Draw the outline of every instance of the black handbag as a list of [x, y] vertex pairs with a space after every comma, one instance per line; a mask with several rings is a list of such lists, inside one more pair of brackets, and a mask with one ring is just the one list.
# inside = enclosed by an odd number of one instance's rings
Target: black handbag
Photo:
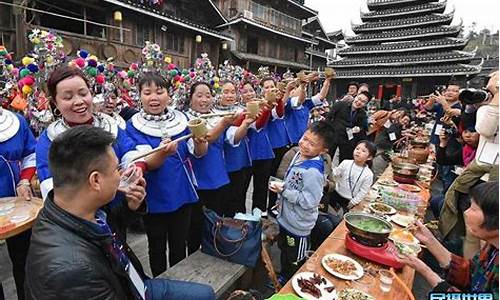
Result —
[[261, 243], [262, 227], [261, 222], [242, 220], [237, 219], [220, 217], [217, 213], [212, 210], [204, 208], [203, 210], [205, 218], [204, 222], [203, 231], [202, 244], [201, 251], [206, 254], [224, 259], [232, 262], [254, 268], [260, 256], [261, 250]]

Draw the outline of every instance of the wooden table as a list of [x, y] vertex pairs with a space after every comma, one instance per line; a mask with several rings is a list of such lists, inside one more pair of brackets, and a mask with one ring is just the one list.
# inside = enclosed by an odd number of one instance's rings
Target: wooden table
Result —
[[[387, 267], [371, 262], [352, 253], [345, 247], [344, 240], [348, 231], [344, 220], [343, 220], [317, 250], [315, 253], [318, 259], [314, 271], [328, 279], [335, 285], [337, 292], [349, 287], [356, 288], [368, 293], [376, 299], [387, 299], [400, 300], [409, 299], [403, 288], [398, 282], [394, 281], [391, 290], [387, 293], [383, 293], [380, 289], [378, 275], [373, 276], [372, 283], [364, 289], [357, 284], [350, 281], [346, 281], [333, 276], [324, 269], [321, 265], [321, 258], [328, 254], [336, 253], [353, 258], [364, 266], [369, 265], [375, 270], [387, 268]], [[395, 272], [411, 291], [413, 284], [415, 270], [405, 265], [402, 269]], [[290, 279], [278, 294], [285, 294], [294, 293]], [[390, 165], [380, 177], [379, 180], [388, 179], [392, 179], [392, 168]], [[428, 202], [430, 198], [430, 191], [423, 189], [419, 194], [424, 200]], [[369, 202], [366, 198], [358, 205], [351, 211], [361, 210]], [[308, 271], [305, 263], [296, 273]], [[366, 275], [362, 278], [365, 279]]]
[[[5, 198], [0, 198], [0, 211], [7, 205], [12, 205], [6, 203], [10, 203], [14, 204], [13, 210], [8, 213], [4, 215], [0, 215], [0, 240], [6, 239], [10, 237], [14, 236], [31, 228], [40, 210], [43, 206], [43, 200], [39, 198], [32, 198], [29, 202], [23, 198], [19, 197], [7, 197]], [[24, 215], [27, 213], [28, 219], [24, 220], [20, 222], [12, 222], [12, 217]]]

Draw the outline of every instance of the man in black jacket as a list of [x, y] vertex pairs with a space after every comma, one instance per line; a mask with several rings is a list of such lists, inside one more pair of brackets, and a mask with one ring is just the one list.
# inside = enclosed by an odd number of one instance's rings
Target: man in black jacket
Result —
[[327, 117], [328, 122], [332, 124], [334, 131], [334, 145], [330, 150], [330, 155], [333, 157], [337, 148], [339, 148], [339, 163], [346, 159], [352, 159], [355, 146], [359, 141], [366, 139], [367, 121], [367, 115], [364, 108], [373, 96], [369, 92], [363, 91], [355, 97], [353, 101], [339, 101], [334, 104], [333, 105], [330, 112]]
[[[147, 278], [138, 259], [126, 244], [122, 244], [111, 231], [106, 221], [106, 213], [100, 209], [113, 199], [120, 181], [119, 162], [111, 147], [115, 137], [99, 128], [91, 126], [78, 126], [68, 130], [53, 141], [49, 154], [49, 166], [53, 174], [54, 190], [49, 194], [34, 226], [26, 266], [25, 294], [27, 299], [114, 299], [118, 300], [129, 299], [216, 299], [211, 287], [193, 283]], [[140, 203], [127, 202], [110, 208], [110, 213], [124, 213], [131, 208], [136, 208]], [[138, 201], [143, 201], [146, 192], [142, 189], [135, 191]]]

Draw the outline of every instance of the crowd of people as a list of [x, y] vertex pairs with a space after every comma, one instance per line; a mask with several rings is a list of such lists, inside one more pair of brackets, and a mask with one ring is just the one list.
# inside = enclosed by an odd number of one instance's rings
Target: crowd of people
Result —
[[[37, 180], [44, 205], [33, 228], [6, 240], [19, 299], [56, 299], [78, 297], [85, 299], [215, 299], [211, 287], [199, 284], [146, 277], [140, 263], [126, 243], [128, 222], [135, 215], [141, 216], [147, 237], [149, 262], [154, 278], [200, 249], [203, 231], [203, 208], [211, 209], [221, 216], [231, 217], [258, 207], [264, 217], [275, 218], [279, 226], [278, 246], [281, 252], [280, 281], [285, 282], [298, 270], [307, 250], [317, 247], [339, 222], [339, 218], [366, 197], [372, 185], [389, 164], [394, 151], [405, 150], [415, 124], [432, 123], [431, 134], [443, 190], [431, 200], [431, 208], [440, 225], [441, 243], [419, 222], [416, 235], [440, 264], [432, 271], [432, 263], [409, 257], [403, 262], [421, 272], [435, 290], [491, 291], [498, 295], [498, 73], [494, 73], [486, 89], [492, 94], [481, 103], [467, 104], [459, 98], [461, 83], [451, 81], [445, 90], [412, 102], [395, 96], [380, 102], [371, 95], [367, 84], [349, 83], [345, 97], [328, 101], [332, 77], [321, 78], [314, 73], [302, 78], [266, 74], [254, 77], [249, 71], [237, 78], [232, 76], [217, 81], [201, 76], [185, 83], [150, 67], [137, 72], [131, 91], [137, 92], [135, 102], [116, 85], [103, 88], [76, 63], [61, 63], [48, 73], [46, 90], [54, 120], [42, 129], [30, 127], [25, 110], [16, 112], [8, 102], [0, 110], [0, 197], [34, 197], [37, 189], [31, 184]], [[208, 132], [204, 136], [191, 135], [189, 121], [205, 119]], [[319, 84], [318, 94], [307, 97], [311, 84]], [[246, 207], [248, 189], [252, 181], [251, 207]], [[447, 277], [438, 277], [438, 267], [449, 272]], [[135, 158], [158, 147], [162, 149], [139, 159]], [[270, 176], [281, 177], [283, 181], [269, 184]], [[256, 113], [249, 111], [253, 104], [259, 105]], [[177, 90], [187, 90], [179, 99]]]

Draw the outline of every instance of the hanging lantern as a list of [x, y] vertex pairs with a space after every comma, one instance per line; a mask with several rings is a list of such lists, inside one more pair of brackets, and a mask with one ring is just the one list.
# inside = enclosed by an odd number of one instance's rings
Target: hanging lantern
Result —
[[118, 22], [122, 22], [122, 15], [121, 11], [115, 11], [113, 14], [114, 21]]
[[196, 35], [195, 39], [196, 43], [201, 43], [202, 41], [202, 36], [200, 35]]
[[222, 48], [223, 50], [227, 50], [228, 48], [228, 43], [227, 42], [223, 42], [222, 44]]

